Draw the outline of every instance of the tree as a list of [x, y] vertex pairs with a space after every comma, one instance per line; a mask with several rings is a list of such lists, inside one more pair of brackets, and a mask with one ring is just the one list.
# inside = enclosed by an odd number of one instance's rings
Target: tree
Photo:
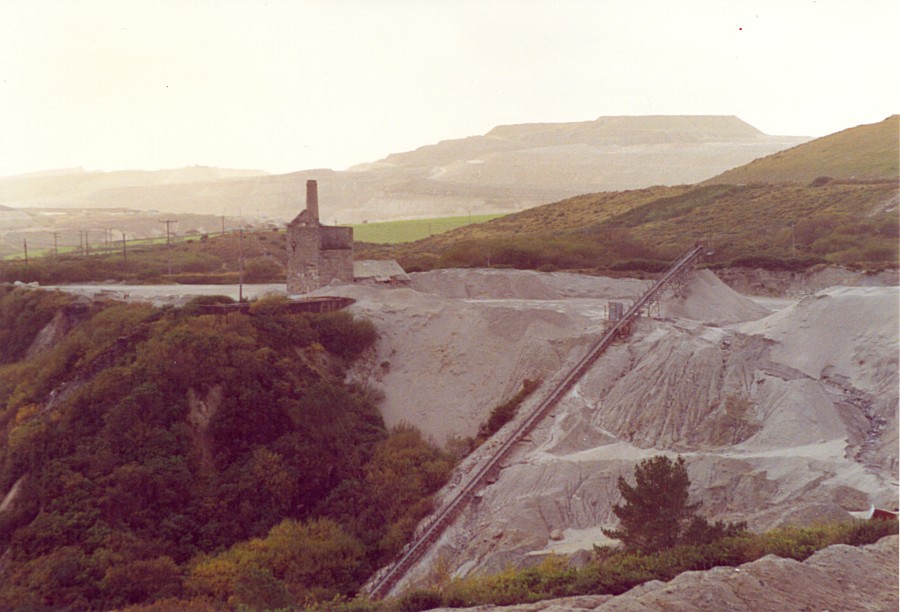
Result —
[[655, 552], [672, 547], [681, 542], [683, 534], [694, 518], [700, 503], [690, 504], [688, 490], [690, 483], [683, 458], [679, 456], [674, 462], [666, 456], [660, 455], [642, 461], [635, 467], [634, 474], [636, 483], [633, 487], [621, 475], [616, 484], [625, 502], [613, 506], [613, 511], [620, 521], [619, 529], [612, 530], [603, 529], [603, 533], [609, 537], [621, 540], [627, 549], [645, 552]]

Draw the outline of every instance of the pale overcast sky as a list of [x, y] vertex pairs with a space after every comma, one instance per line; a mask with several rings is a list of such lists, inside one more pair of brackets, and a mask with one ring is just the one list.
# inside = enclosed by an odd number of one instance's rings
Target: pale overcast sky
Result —
[[79, 165], [91, 170], [152, 169], [197, 165], [261, 169], [277, 173], [324, 167], [339, 169], [442, 140], [481, 134], [498, 124], [590, 120], [606, 115], [683, 114], [734, 114], [766, 133], [819, 136], [900, 113], [900, 0], [321, 0], [0, 0], [0, 176]]

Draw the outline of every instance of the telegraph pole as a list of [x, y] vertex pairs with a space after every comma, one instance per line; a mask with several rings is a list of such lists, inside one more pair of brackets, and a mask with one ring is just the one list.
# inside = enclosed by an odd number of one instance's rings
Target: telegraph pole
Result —
[[244, 272], [243, 255], [243, 228], [240, 228], [239, 233], [239, 305], [243, 300], [243, 276]]
[[58, 238], [59, 232], [53, 232], [54, 242], [54, 257], [58, 256]]
[[243, 301], [243, 294], [242, 290], [243, 286], [243, 258], [242, 251], [243, 231], [243, 227], [239, 231], [239, 306]]
[[795, 230], [795, 226], [796, 222], [792, 220], [791, 224], [791, 228], [792, 250], [792, 258], [796, 258], [796, 251]]
[[166, 243], [169, 248], [168, 253], [168, 276], [172, 276], [172, 261], [171, 248], [170, 225], [172, 223], [176, 223], [178, 220], [167, 219], [158, 221], [161, 223], [166, 223]]
[[167, 244], [170, 244], [170, 224], [175, 222], [176, 224], [177, 220], [165, 219], [167, 220], [161, 220], [158, 222], [167, 224], [166, 225], [166, 234]]
[[28, 263], [28, 256], [27, 243], [27, 239], [23, 237], [24, 254], [25, 260], [25, 264], [27, 267]]
[[121, 231], [122, 235], [122, 244], [123, 266], [124, 270], [127, 266], [127, 260], [126, 239], [126, 235], [124, 231]]

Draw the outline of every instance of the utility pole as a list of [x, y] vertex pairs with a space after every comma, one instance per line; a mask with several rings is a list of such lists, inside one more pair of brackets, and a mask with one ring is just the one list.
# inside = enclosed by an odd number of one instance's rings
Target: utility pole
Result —
[[167, 220], [161, 220], [158, 222], [167, 224], [166, 225], [166, 233], [167, 245], [170, 244], [170, 224], [175, 222], [176, 224], [177, 220], [165, 219]]
[[239, 231], [239, 307], [243, 300], [243, 294], [242, 290], [243, 284], [243, 258], [242, 251], [243, 231], [243, 227]]
[[124, 231], [121, 231], [122, 235], [122, 244], [123, 266], [124, 270], [127, 266], [127, 260], [126, 239], [126, 235]]
[[176, 220], [167, 219], [158, 221], [166, 224], [166, 242], [168, 249], [168, 276], [172, 276], [172, 264], [171, 245], [170, 224], [178, 221]]
[[796, 254], [795, 229], [795, 221], [792, 221], [791, 226], [792, 249], [792, 258], [796, 258]]
[[25, 264], [27, 267], [28, 263], [28, 256], [27, 243], [27, 239], [23, 237], [24, 254], [25, 260]]
[[221, 217], [221, 227], [222, 225], [221, 235], [224, 236], [225, 234], [225, 217], [224, 213]]
[[59, 232], [53, 232], [54, 242], [54, 256], [57, 257], [58, 255], [58, 238]]

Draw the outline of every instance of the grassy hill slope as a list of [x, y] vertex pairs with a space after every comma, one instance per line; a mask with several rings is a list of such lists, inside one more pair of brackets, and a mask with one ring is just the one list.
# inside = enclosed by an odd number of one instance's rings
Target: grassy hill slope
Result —
[[819, 177], [830, 177], [836, 179], [883, 179], [896, 180], [900, 171], [900, 115], [894, 115], [881, 122], [854, 127], [762, 158], [709, 179], [705, 183], [743, 184], [757, 182], [810, 182]]
[[896, 183], [831, 183], [819, 186], [789, 184], [707, 185], [653, 188], [635, 191], [584, 195], [460, 229], [414, 243], [389, 247], [366, 247], [359, 256], [392, 256], [409, 268], [498, 265], [526, 268], [656, 269], [656, 262], [668, 260], [697, 240], [714, 249], [713, 263], [728, 265], [745, 258], [791, 261], [790, 268], [825, 262], [875, 269], [897, 266], [898, 198]]
[[633, 269], [652, 269], [698, 240], [714, 249], [714, 263], [725, 265], [743, 261], [795, 268], [825, 262], [875, 269], [897, 266], [900, 225], [897, 173], [899, 116], [894, 116], [881, 123], [856, 127], [761, 159], [701, 184], [588, 194], [541, 206], [407, 245], [366, 250], [368, 256], [394, 256], [408, 267], [507, 265], [518, 267]]

